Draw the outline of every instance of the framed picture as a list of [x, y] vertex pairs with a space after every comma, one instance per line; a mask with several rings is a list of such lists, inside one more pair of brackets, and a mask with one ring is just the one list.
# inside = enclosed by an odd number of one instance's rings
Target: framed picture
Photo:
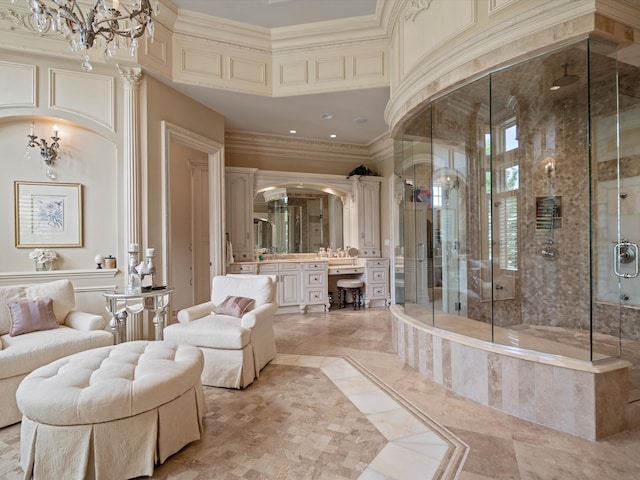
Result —
[[82, 185], [66, 183], [39, 183], [14, 181], [15, 205], [15, 245], [19, 248], [48, 247], [83, 247], [82, 198]]

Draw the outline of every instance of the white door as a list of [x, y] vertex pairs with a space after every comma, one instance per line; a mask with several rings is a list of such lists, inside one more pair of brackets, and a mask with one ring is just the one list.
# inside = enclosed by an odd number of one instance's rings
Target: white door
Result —
[[204, 303], [210, 299], [210, 278], [209, 235], [208, 176], [208, 170], [207, 166], [197, 165], [192, 170], [192, 207], [191, 211], [192, 225], [192, 232], [193, 297], [194, 304]]

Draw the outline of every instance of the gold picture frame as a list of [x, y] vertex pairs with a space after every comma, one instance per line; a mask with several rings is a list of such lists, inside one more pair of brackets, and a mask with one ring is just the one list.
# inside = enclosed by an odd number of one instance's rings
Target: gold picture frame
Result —
[[55, 183], [14, 181], [15, 207], [15, 247], [20, 248], [49, 247], [83, 247], [83, 239], [82, 184], [69, 183]]

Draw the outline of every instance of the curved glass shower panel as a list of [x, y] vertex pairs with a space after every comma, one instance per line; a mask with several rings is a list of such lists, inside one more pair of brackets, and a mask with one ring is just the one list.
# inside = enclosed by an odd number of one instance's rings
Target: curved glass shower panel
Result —
[[[400, 127], [397, 142], [396, 173], [403, 203], [398, 208], [404, 242], [395, 249], [402, 253], [403, 287], [406, 314], [434, 326], [495, 343], [592, 362], [620, 356], [640, 366], [640, 225], [640, 55], [638, 48], [585, 39], [501, 69], [427, 103]], [[630, 370], [640, 386], [640, 367]]]
[[405, 126], [402, 139], [402, 152], [403, 202], [401, 213], [403, 219], [404, 235], [403, 255], [404, 260], [405, 312], [418, 319], [429, 324], [433, 324], [433, 306], [436, 299], [433, 266], [433, 195], [431, 180], [433, 166], [430, 135], [431, 129], [431, 109], [428, 107], [418, 112]]
[[487, 214], [489, 196], [487, 192], [487, 174], [490, 164], [490, 151], [488, 143], [490, 137], [489, 122], [490, 115], [489, 104], [490, 78], [485, 77], [444, 96], [432, 102], [433, 202], [433, 223], [434, 269], [438, 270], [437, 281], [441, 286], [441, 296], [435, 306], [435, 326], [485, 340], [491, 341], [491, 266], [489, 262], [490, 229]]
[[492, 154], [491, 187], [492, 259], [494, 290], [493, 316], [495, 342], [590, 361], [590, 314], [591, 298], [589, 281], [591, 260], [590, 249], [590, 177], [588, 141], [589, 110], [588, 95], [588, 49], [586, 41], [528, 60], [492, 74], [491, 95]]

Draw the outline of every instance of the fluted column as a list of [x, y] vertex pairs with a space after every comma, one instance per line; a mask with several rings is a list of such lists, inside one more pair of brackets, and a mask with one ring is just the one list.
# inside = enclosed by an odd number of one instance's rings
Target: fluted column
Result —
[[[140, 140], [140, 131], [139, 121], [140, 117], [138, 95], [142, 73], [141, 69], [137, 67], [125, 67], [118, 65], [119, 74], [123, 83], [124, 103], [123, 101], [124, 116], [122, 136], [123, 140], [124, 188], [124, 247], [126, 252], [131, 243], [139, 243], [139, 252], [144, 251], [141, 242], [141, 189]], [[129, 317], [127, 324], [127, 330], [126, 334], [128, 340], [135, 340], [143, 338], [142, 323], [142, 315], [136, 314]], [[123, 270], [128, 269], [128, 263], [123, 266]], [[125, 274], [125, 285], [127, 280]]]

